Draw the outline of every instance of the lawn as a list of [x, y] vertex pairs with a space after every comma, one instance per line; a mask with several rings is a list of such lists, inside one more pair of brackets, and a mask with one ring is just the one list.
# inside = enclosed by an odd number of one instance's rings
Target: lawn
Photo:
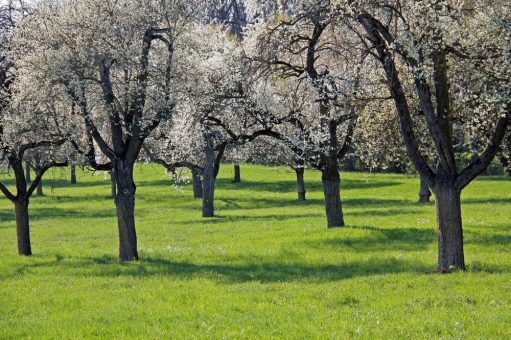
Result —
[[13, 205], [5, 199], [0, 200], [0, 338], [247, 338], [486, 338], [511, 338], [511, 181], [503, 177], [482, 177], [464, 190], [463, 213], [468, 271], [445, 275], [435, 274], [436, 240], [434, 205], [420, 206], [416, 204], [419, 179], [413, 176], [379, 174], [343, 173], [341, 190], [347, 228], [326, 229], [319, 173], [311, 171], [306, 172], [307, 202], [296, 202], [294, 172], [278, 167], [242, 166], [242, 184], [231, 183], [232, 166], [224, 166], [219, 177], [216, 194], [216, 218], [202, 219], [199, 200], [193, 200], [190, 185], [179, 188], [171, 185], [162, 168], [151, 165], [137, 165], [136, 180], [138, 184], [136, 214], [141, 261], [122, 265], [117, 262], [117, 231], [114, 204], [109, 195], [109, 178], [103, 174], [79, 173], [77, 186], [68, 185], [68, 174], [59, 170], [48, 175], [45, 184], [46, 197], [33, 197], [30, 209], [34, 257], [17, 257]]

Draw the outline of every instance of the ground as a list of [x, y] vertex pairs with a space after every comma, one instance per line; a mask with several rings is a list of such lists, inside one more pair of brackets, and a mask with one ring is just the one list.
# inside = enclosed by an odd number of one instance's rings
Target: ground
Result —
[[117, 262], [117, 238], [114, 206], [109, 194], [109, 177], [80, 171], [77, 186], [68, 185], [68, 173], [58, 170], [48, 175], [45, 184], [46, 197], [33, 197], [30, 208], [34, 257], [17, 257], [13, 205], [5, 199], [0, 200], [0, 338], [255, 338], [511, 338], [511, 181], [503, 177], [484, 177], [469, 186], [463, 193], [463, 218], [465, 231], [467, 272], [444, 275], [435, 274], [436, 242], [434, 205], [417, 206], [418, 178], [413, 176], [353, 173], [343, 173], [341, 190], [347, 227], [328, 230], [325, 223], [319, 174], [310, 170], [306, 174], [308, 201], [296, 202], [294, 172], [278, 167], [242, 166], [242, 184], [231, 183], [232, 166], [224, 165], [217, 184], [216, 203], [218, 218], [206, 219], [201, 218], [200, 201], [192, 199], [191, 186], [173, 187], [161, 167], [137, 164], [136, 180], [138, 184], [136, 214], [141, 261], [123, 265]]

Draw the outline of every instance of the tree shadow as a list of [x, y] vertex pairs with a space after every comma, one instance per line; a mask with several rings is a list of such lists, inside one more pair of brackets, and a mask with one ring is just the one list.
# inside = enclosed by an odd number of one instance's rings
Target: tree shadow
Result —
[[[87, 179], [79, 181], [75, 184], [71, 184], [69, 180], [60, 179], [48, 177], [43, 176], [42, 182], [43, 184], [43, 188], [51, 189], [60, 188], [83, 188], [100, 186], [104, 186], [105, 188], [110, 186], [110, 180], [104, 180], [92, 179], [94, 180]], [[14, 178], [5, 178], [0, 181], [5, 185], [14, 189], [16, 184]]]
[[279, 221], [294, 219], [307, 218], [318, 218], [323, 216], [323, 214], [317, 213], [311, 213], [309, 214], [273, 214], [267, 215], [267, 214], [258, 216], [250, 215], [237, 215], [233, 216], [227, 215], [218, 215], [218, 214], [211, 218], [194, 219], [192, 220], [180, 221], [179, 224], [184, 225], [211, 224], [219, 224], [229, 222], [252, 222], [264, 220]]
[[476, 181], [500, 181], [511, 182], [511, 178], [510, 176], [496, 175], [488, 175], [484, 176], [484, 175], [482, 176], [478, 176], [476, 179]]
[[313, 282], [317, 283], [343, 280], [358, 277], [407, 273], [423, 274], [432, 272], [432, 265], [393, 258], [375, 258], [367, 260], [358, 260], [335, 264], [309, 264], [266, 261], [255, 261], [231, 264], [217, 263], [196, 263], [189, 261], [173, 261], [162, 258], [144, 258], [135, 263], [121, 264], [113, 257], [105, 256], [95, 258], [77, 259], [65, 259], [59, 258], [55, 260], [26, 264], [16, 269], [11, 276], [19, 276], [38, 268], [50, 268], [65, 271], [67, 275], [94, 277], [121, 277], [125, 276], [145, 278], [155, 276], [166, 276], [174, 278], [194, 280], [200, 278], [216, 281], [220, 283], [231, 284], [251, 282], [271, 283], [276, 282]]
[[[296, 181], [290, 180], [281, 180], [273, 182], [254, 181], [244, 180], [240, 183], [233, 183], [230, 178], [218, 178], [216, 184], [223, 190], [242, 190], [268, 192], [291, 192], [296, 191]], [[399, 185], [401, 183], [397, 181], [362, 180], [348, 179], [342, 179], [340, 187], [341, 191], [345, 190], [360, 189], [358, 190], [369, 189], [373, 189]], [[323, 191], [321, 181], [311, 181], [305, 183], [307, 191]]]
[[[222, 208], [237, 209], [250, 209], [248, 210], [281, 207], [300, 207], [324, 206], [324, 200], [315, 198], [301, 201], [295, 199], [277, 198], [235, 198], [237, 199], [226, 198], [219, 195], [216, 199], [217, 205]], [[353, 198], [342, 198], [342, 206], [349, 209], [352, 208], [374, 208], [383, 207], [387, 208], [398, 207], [402, 208], [407, 207], [420, 211], [415, 202], [411, 200], [395, 199]]]
[[432, 229], [408, 228], [385, 228], [365, 226], [351, 226], [345, 229], [365, 230], [371, 233], [362, 237], [350, 237], [349, 231], [345, 233], [342, 238], [333, 238], [317, 240], [303, 240], [306, 247], [311, 248], [348, 249], [360, 252], [380, 252], [397, 250], [400, 251], [414, 251], [425, 250], [436, 243], [436, 232]]
[[511, 197], [509, 198], [474, 198], [462, 199], [462, 205], [465, 204], [510, 204], [511, 202]]
[[[490, 235], [486, 234], [474, 233], [469, 229], [464, 231], [465, 240], [465, 244], [482, 244], [486, 246], [505, 245], [511, 245], [511, 234], [507, 233], [506, 234], [500, 233], [493, 233]], [[508, 228], [511, 230], [511, 227]]]

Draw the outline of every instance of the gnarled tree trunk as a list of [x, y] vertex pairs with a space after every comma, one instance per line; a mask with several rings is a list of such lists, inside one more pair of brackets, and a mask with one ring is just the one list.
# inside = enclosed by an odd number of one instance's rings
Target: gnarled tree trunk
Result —
[[71, 167], [71, 184], [75, 184], [77, 183], [76, 172], [76, 166], [74, 162], [72, 162]]
[[29, 220], [28, 211], [29, 199], [21, 196], [14, 202], [15, 208], [15, 214], [17, 231], [17, 235], [18, 251], [19, 255], [28, 256], [32, 255], [31, 246], [30, 235]]
[[117, 209], [119, 240], [119, 257], [120, 261], [129, 261], [138, 260], [137, 239], [134, 214], [136, 186], [133, 179], [133, 165], [123, 160], [118, 159], [114, 161], [113, 176], [115, 180], [116, 188], [115, 204]]
[[450, 272], [454, 270], [466, 270], [464, 259], [463, 238], [461, 207], [461, 191], [452, 184], [448, 183], [443, 183], [435, 186], [435, 198], [438, 232], [438, 270], [443, 273]]
[[203, 188], [201, 176], [199, 169], [193, 168], [191, 169], [192, 177], [192, 182], [194, 199], [199, 199], [203, 197]]
[[418, 203], [421, 204], [426, 204], [430, 202], [431, 192], [427, 183], [423, 176], [421, 174], [420, 179], [420, 183], [419, 198]]
[[332, 172], [327, 169], [322, 172], [322, 178], [323, 188], [325, 200], [325, 208], [327, 219], [327, 224], [328, 228], [341, 227], [345, 225], [344, 223], [340, 193], [340, 176], [338, 171]]
[[208, 135], [206, 138], [207, 144], [206, 150], [205, 165], [203, 173], [203, 187], [202, 216], [207, 218], [210, 217], [214, 217], [214, 201], [215, 179], [215, 153], [213, 145], [212, 137]]
[[235, 163], [234, 166], [234, 177], [233, 182], [235, 183], [239, 183], [241, 182], [240, 165], [237, 163]]
[[304, 179], [304, 173], [305, 169], [302, 167], [296, 167], [295, 169], [297, 181], [297, 188], [298, 200], [301, 201], [305, 201], [306, 199], [306, 193]]

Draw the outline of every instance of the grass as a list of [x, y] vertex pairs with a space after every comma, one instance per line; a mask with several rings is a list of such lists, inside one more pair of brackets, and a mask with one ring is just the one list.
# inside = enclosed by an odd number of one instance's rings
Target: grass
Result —
[[117, 238], [114, 205], [109, 196], [109, 178], [103, 174], [79, 173], [78, 184], [72, 187], [59, 169], [45, 181], [46, 197], [33, 197], [30, 208], [34, 257], [17, 257], [13, 205], [5, 199], [0, 200], [0, 338], [284, 338], [477, 338], [494, 339], [511, 338], [511, 181], [503, 177], [484, 177], [470, 185], [463, 193], [463, 216], [465, 231], [467, 272], [444, 275], [433, 274], [436, 261], [436, 241], [434, 205], [417, 206], [418, 178], [411, 176], [350, 173], [342, 174], [342, 192], [347, 228], [330, 230], [326, 229], [319, 175], [311, 171], [306, 173], [308, 201], [296, 202], [294, 174], [286, 169], [242, 165], [242, 184], [231, 183], [232, 166], [224, 166], [217, 184], [216, 205], [218, 218], [201, 219], [200, 202], [192, 199], [191, 185], [180, 191], [172, 187], [160, 167], [138, 164], [136, 174], [138, 185], [136, 215], [141, 259], [138, 263], [120, 264], [116, 261]]

